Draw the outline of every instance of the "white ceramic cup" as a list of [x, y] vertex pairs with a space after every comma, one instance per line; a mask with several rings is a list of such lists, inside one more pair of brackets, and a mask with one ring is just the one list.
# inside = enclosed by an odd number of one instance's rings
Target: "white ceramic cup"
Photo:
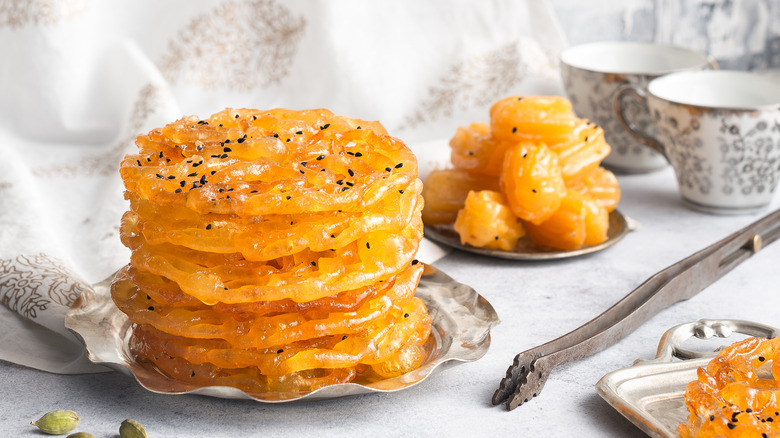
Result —
[[[618, 89], [626, 85], [632, 85], [644, 88], [654, 78], [673, 72], [717, 68], [713, 60], [704, 54], [678, 47], [651, 43], [629, 42], [598, 42], [571, 47], [563, 51], [560, 56], [561, 74], [567, 94], [577, 115], [601, 126], [604, 130], [606, 142], [611, 146], [611, 152], [603, 161], [605, 166], [618, 173], [643, 173], [662, 169], [668, 164], [663, 156], [646, 147], [627, 132], [616, 118], [614, 103]], [[641, 126], [648, 130], [653, 130], [653, 123], [644, 106], [637, 104], [633, 98], [626, 105], [625, 115], [636, 126]]]
[[736, 214], [751, 213], [765, 208], [771, 201], [780, 176], [780, 79], [749, 72], [723, 71], [697, 71], [671, 74], [651, 81], [645, 91], [642, 87], [628, 86], [619, 91], [619, 95], [632, 94], [647, 105], [658, 133], [658, 137], [633, 124], [621, 115], [621, 120], [633, 135], [667, 157], [674, 169], [683, 200], [695, 209], [718, 214]]

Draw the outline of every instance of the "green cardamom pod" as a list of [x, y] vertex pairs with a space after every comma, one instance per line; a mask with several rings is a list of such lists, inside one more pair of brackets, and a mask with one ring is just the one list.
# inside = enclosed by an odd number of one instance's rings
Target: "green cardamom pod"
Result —
[[68, 410], [57, 410], [44, 414], [39, 420], [31, 422], [31, 424], [37, 427], [43, 432], [48, 434], [57, 435], [64, 434], [76, 428], [80, 420], [78, 416], [74, 411]]
[[148, 435], [144, 427], [137, 422], [130, 419], [125, 419], [121, 424], [119, 430], [120, 438], [148, 438]]
[[93, 438], [95, 437], [91, 434], [84, 432], [79, 432], [68, 435], [66, 438]]

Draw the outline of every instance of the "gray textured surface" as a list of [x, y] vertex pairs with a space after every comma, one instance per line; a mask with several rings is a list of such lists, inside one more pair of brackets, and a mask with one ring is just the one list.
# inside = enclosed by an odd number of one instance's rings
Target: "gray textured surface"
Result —
[[[566, 333], [600, 313], [654, 273], [761, 216], [712, 216], [688, 210], [680, 201], [671, 168], [656, 174], [620, 177], [623, 194], [620, 210], [643, 225], [607, 251], [583, 258], [549, 263], [527, 263], [493, 259], [456, 252], [434, 264], [457, 280], [471, 285], [492, 303], [503, 322], [493, 330], [491, 348], [483, 359], [446, 370], [420, 385], [399, 393], [360, 396], [324, 402], [272, 405], [189, 396], [166, 396], [149, 393], [128, 378], [114, 373], [82, 376], [53, 375], [4, 363], [0, 369], [2, 436], [40, 437], [27, 423], [47, 411], [59, 408], [75, 409], [83, 419], [81, 429], [100, 437], [115, 437], [121, 420], [130, 417], [146, 425], [151, 437], [322, 436], [485, 436], [532, 435], [599, 437], [641, 436], [640, 432], [598, 396], [593, 387], [606, 372], [631, 365], [635, 359], [653, 357], [661, 334], [674, 325], [703, 318], [747, 319], [778, 326], [779, 293], [780, 242], [766, 248], [702, 293], [659, 314], [615, 346], [595, 356], [554, 370], [540, 396], [511, 412], [490, 405], [490, 398], [516, 353]], [[780, 207], [780, 199], [775, 199], [773, 208]]]
[[564, 30], [571, 44], [605, 40], [653, 41], [683, 46], [713, 55], [724, 69], [780, 69], [780, 3], [775, 0], [593, 0], [585, 2], [578, 0], [550, 0], [560, 19]]

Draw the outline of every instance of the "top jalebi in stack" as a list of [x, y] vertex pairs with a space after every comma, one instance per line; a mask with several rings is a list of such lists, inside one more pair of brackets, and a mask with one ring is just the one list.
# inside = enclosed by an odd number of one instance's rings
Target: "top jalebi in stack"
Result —
[[584, 245], [593, 245], [606, 241], [609, 224], [609, 214], [617, 205], [620, 195], [617, 180], [613, 174], [600, 166], [601, 160], [611, 152], [601, 128], [575, 116], [568, 100], [562, 97], [532, 96], [512, 96], [496, 102], [490, 110], [490, 123], [474, 123], [466, 127], [460, 127], [450, 142], [453, 169], [432, 171], [425, 181], [423, 220], [430, 224], [453, 224], [463, 243], [492, 249], [513, 250], [519, 239], [526, 235], [538, 246], [567, 250], [577, 249]]
[[131, 263], [118, 274], [111, 291], [116, 304], [135, 324], [133, 350], [142, 359], [149, 360], [172, 377], [199, 385], [228, 385], [251, 391], [308, 391], [327, 384], [348, 381], [360, 373], [368, 378], [393, 376], [416, 368], [426, 357], [425, 346], [431, 323], [423, 303], [413, 295], [423, 267], [413, 259], [422, 236], [422, 184], [417, 178], [416, 158], [402, 142], [388, 135], [381, 124], [342, 117], [325, 110], [312, 111], [228, 109], [203, 120], [189, 116], [137, 138], [138, 154], [125, 156], [120, 169], [131, 209], [122, 218], [121, 241], [132, 250]]

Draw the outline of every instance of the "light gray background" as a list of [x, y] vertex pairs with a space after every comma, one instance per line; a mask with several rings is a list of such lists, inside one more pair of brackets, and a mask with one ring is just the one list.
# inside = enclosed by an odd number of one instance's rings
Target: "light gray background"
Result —
[[603, 40], [625, 40], [667, 43], [686, 47], [710, 54], [716, 58], [723, 69], [763, 70], [780, 68], [780, 1], [773, 0], [549, 0], [559, 17], [564, 31], [572, 45]]

